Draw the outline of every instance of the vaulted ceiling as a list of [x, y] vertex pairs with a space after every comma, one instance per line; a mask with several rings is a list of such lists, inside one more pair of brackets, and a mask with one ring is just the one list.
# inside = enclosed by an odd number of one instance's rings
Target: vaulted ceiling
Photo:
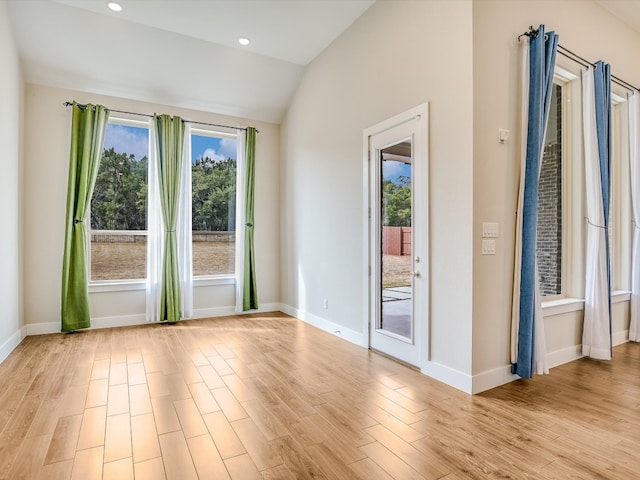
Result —
[[[203, 110], [280, 123], [305, 67], [376, 1], [370, 0], [120, 0], [124, 11], [118, 13], [108, 10], [105, 0], [8, 0], [9, 12], [27, 82]], [[239, 37], [248, 37], [252, 43], [244, 48], [238, 44]]]
[[[4, 0], [9, 6], [9, 12], [27, 82], [202, 110], [279, 123], [299, 83], [305, 67], [377, 0], [119, 0], [124, 10], [118, 13], [108, 10], [105, 0]], [[640, 0], [595, 0], [601, 5], [636, 30], [640, 32]], [[244, 48], [238, 44], [239, 37], [248, 37], [252, 43]]]

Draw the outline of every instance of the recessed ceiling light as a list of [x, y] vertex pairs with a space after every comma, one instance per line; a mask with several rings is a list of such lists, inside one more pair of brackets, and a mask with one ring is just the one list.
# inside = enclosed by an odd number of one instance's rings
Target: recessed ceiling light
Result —
[[107, 4], [108, 8], [112, 10], [112, 11], [119, 12], [123, 10], [123, 8], [119, 3], [112, 1], [108, 1]]
[[250, 39], [246, 38], [247, 37], [243, 37], [238, 39], [238, 43], [244, 46], [246, 46], [250, 44], [251, 43]]

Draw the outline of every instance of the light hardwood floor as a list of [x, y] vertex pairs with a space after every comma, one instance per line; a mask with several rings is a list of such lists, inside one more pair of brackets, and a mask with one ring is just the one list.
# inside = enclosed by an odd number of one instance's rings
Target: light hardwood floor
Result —
[[0, 365], [0, 478], [5, 479], [267, 479], [495, 479], [640, 478], [640, 344], [616, 346], [613, 362], [581, 360], [553, 369], [551, 375], [517, 382], [471, 397], [388, 359], [348, 343], [281, 313], [189, 321], [174, 325], [156, 325], [29, 337]]

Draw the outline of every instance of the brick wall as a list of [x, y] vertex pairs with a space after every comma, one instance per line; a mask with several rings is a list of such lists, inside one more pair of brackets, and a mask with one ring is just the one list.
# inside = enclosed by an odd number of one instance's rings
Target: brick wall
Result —
[[553, 295], [561, 293], [562, 237], [562, 175], [561, 112], [562, 104], [560, 96], [559, 86], [554, 85], [554, 94], [552, 98], [549, 126], [545, 140], [545, 144], [540, 175], [538, 198], [537, 255], [541, 295]]

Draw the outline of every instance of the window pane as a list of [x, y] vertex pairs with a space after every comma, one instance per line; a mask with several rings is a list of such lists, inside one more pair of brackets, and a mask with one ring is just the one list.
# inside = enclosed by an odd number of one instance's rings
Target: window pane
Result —
[[235, 269], [236, 163], [237, 142], [235, 138], [222, 138], [192, 134], [192, 217], [193, 239], [193, 276], [214, 275], [234, 275]]
[[142, 279], [146, 277], [146, 232], [134, 235], [136, 231], [146, 231], [147, 203], [147, 178], [149, 133], [147, 128], [112, 124], [107, 125], [103, 155], [100, 164], [91, 204], [91, 280]]
[[537, 250], [537, 258], [539, 273], [541, 294], [545, 296], [562, 294], [562, 180], [562, 86], [553, 84], [549, 118], [545, 139], [545, 143], [540, 175], [538, 198]]
[[146, 235], [111, 234], [105, 233], [95, 233], [91, 235], [91, 280], [117, 280], [140, 279], [146, 278]]

